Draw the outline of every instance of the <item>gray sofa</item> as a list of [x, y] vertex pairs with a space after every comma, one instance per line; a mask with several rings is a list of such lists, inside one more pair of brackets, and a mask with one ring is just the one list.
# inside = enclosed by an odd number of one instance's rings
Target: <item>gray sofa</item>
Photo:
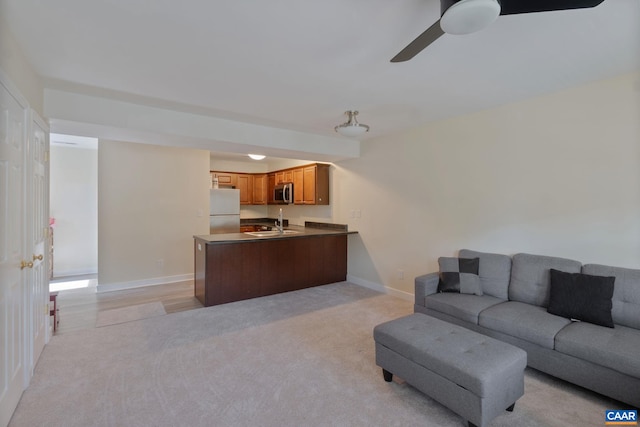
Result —
[[[439, 271], [415, 278], [415, 302], [414, 311], [427, 314], [517, 346], [526, 351], [528, 366], [636, 407], [640, 407], [640, 270], [592, 264], [583, 265], [578, 261], [556, 257], [526, 254], [507, 255], [486, 253], [463, 249], [459, 253], [459, 258], [468, 259], [479, 258], [478, 273], [482, 294], [472, 293], [438, 292]], [[611, 308], [613, 328], [551, 314], [547, 310], [550, 298], [550, 269], [594, 276], [615, 276]]]

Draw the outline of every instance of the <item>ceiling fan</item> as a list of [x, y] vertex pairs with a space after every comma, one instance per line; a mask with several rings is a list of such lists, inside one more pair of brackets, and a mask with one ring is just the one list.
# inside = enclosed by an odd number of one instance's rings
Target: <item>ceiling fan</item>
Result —
[[394, 57], [390, 62], [404, 62], [412, 58], [445, 33], [452, 34], [469, 34], [480, 30], [493, 23], [499, 15], [505, 15], [595, 7], [605, 0], [440, 0], [441, 6], [441, 18], [421, 34]]

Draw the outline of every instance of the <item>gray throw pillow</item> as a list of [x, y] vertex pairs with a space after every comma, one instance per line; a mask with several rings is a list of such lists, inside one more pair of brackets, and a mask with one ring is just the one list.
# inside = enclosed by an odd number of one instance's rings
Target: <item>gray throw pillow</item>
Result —
[[451, 292], [467, 294], [483, 295], [480, 279], [478, 275], [479, 267], [479, 258], [464, 258], [442, 257], [438, 259], [440, 270], [438, 292]]

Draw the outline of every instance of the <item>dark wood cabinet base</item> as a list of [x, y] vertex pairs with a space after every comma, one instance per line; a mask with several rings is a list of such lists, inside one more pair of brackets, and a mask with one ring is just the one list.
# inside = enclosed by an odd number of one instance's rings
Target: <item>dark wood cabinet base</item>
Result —
[[324, 235], [295, 238], [272, 239], [244, 242], [205, 242], [196, 238], [194, 243], [195, 255], [195, 296], [206, 306], [210, 306], [337, 282], [346, 280], [347, 266], [347, 235]]

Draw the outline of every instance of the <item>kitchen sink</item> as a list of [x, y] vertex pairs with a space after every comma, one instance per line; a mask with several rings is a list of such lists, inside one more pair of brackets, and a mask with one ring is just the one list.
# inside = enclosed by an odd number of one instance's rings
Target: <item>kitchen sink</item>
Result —
[[288, 235], [301, 233], [299, 231], [293, 230], [285, 230], [281, 233], [277, 230], [272, 230], [270, 231], [245, 232], [244, 235], [245, 234], [257, 237], [271, 237], [283, 235]]

